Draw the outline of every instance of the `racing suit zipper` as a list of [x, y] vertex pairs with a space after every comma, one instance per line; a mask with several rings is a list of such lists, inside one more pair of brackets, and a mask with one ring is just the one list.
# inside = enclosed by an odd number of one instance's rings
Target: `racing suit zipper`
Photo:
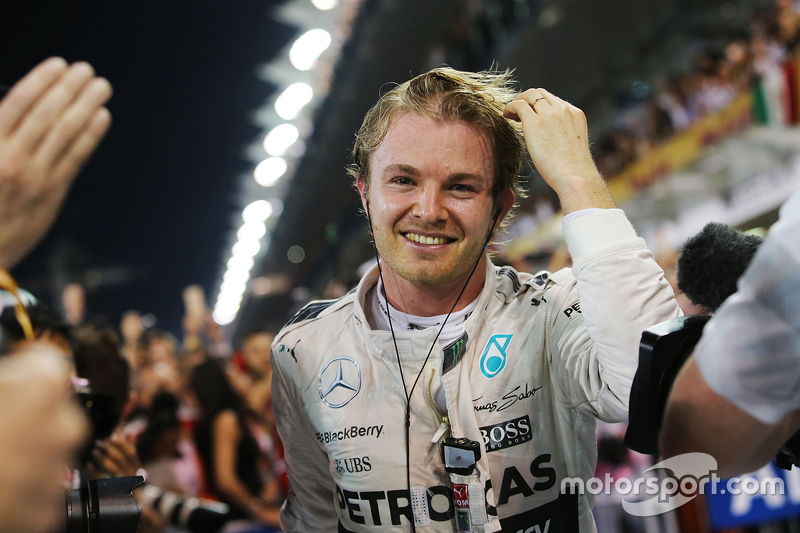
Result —
[[448, 436], [450, 432], [449, 418], [441, 412], [432, 395], [432, 386], [436, 371], [435, 365], [432, 369], [431, 375], [426, 392], [429, 405], [435, 413], [436, 417], [440, 422], [440, 425], [431, 440], [432, 443], [436, 443], [444, 436]]

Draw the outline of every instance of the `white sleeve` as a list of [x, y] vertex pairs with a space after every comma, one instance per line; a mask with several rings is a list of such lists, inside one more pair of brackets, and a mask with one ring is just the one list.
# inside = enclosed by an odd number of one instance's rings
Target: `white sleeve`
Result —
[[[560, 363], [556, 365], [560, 387], [567, 403], [574, 407], [588, 410], [607, 422], [626, 421], [631, 384], [638, 365], [639, 344], [643, 330], [681, 314], [672, 289], [643, 239], [639, 238], [621, 210], [613, 209], [585, 214], [565, 227], [565, 236], [573, 261], [574, 280], [571, 287], [565, 287], [554, 304], [551, 330], [556, 340], [550, 345], [551, 357]], [[580, 312], [575, 312], [576, 301]]]
[[776, 424], [791, 411], [800, 408], [800, 193], [796, 193], [781, 210], [781, 218], [772, 229], [739, 282], [737, 292], [724, 302], [717, 313], [709, 322], [695, 351], [697, 364], [706, 382], [718, 394], [724, 397], [755, 418], [766, 424]]
[[273, 370], [272, 388], [273, 396], [273, 408], [279, 434], [283, 443], [285, 454], [285, 463], [288, 476], [290, 489], [281, 511], [280, 517], [282, 529], [288, 533], [295, 532], [331, 532], [337, 529], [338, 519], [334, 507], [335, 487], [328, 468], [329, 460], [326, 453], [317, 444], [316, 436], [307, 419], [305, 410], [299, 407], [292, 394], [283, 371], [273, 350], [271, 358]]
[[562, 230], [568, 226], [575, 220], [589, 214], [599, 212], [603, 210], [602, 208], [586, 208], [580, 210], [574, 211], [564, 216], [562, 220]]

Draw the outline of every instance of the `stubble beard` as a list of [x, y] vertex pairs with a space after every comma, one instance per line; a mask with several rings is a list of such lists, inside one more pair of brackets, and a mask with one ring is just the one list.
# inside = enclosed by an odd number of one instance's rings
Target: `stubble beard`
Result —
[[421, 253], [416, 254], [400, 249], [403, 245], [398, 239], [406, 239], [402, 235], [390, 234], [388, 238], [381, 232], [375, 232], [374, 237], [376, 246], [382, 261], [403, 279], [413, 284], [429, 288], [440, 287], [466, 278], [473, 270], [483, 253], [483, 244], [476, 242], [470, 243], [457, 258], [451, 253], [446, 255]]

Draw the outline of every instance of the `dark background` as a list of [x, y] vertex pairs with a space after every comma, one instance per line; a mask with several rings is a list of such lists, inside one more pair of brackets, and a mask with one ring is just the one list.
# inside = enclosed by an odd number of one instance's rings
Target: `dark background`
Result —
[[135, 309], [156, 315], [159, 326], [179, 333], [182, 313], [181, 288], [198, 282], [212, 298], [230, 233], [238, 227], [238, 176], [252, 170], [252, 164], [243, 157], [244, 148], [262, 131], [248, 119], [276, 89], [255, 76], [256, 65], [269, 61], [298, 31], [272, 20], [269, 12], [275, 1], [239, 0], [224, 2], [194, 1], [88, 1], [0, 2], [0, 83], [11, 85], [44, 58], [58, 54], [69, 61], [86, 60], [115, 87], [109, 106], [114, 122], [104, 142], [77, 179], [61, 213], [49, 235], [13, 272], [22, 286], [52, 304], [54, 290], [68, 281], [89, 282], [89, 312], [101, 313], [114, 325], [124, 310]]

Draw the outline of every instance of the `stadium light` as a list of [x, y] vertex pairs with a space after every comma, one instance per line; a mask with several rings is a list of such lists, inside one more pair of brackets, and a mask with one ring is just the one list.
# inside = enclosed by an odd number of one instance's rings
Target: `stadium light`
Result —
[[286, 120], [291, 120], [296, 118], [302, 108], [312, 100], [313, 96], [313, 90], [307, 83], [295, 83], [285, 89], [276, 100], [275, 105], [275, 110], [280, 117]]
[[299, 137], [299, 131], [293, 124], [283, 124], [276, 127], [268, 133], [264, 140], [263, 146], [267, 153], [272, 156], [282, 156], [290, 146], [296, 142]]
[[307, 32], [298, 38], [292, 46], [289, 53], [289, 58], [292, 65], [299, 70], [306, 71], [314, 67], [318, 58], [331, 44], [331, 35], [326, 31], [322, 29], [312, 29]]

